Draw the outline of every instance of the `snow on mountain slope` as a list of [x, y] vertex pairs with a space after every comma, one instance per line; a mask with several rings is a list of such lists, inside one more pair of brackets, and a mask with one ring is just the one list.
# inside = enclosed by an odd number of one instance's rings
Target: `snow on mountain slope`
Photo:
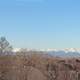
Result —
[[20, 51], [21, 48], [12, 48], [14, 49], [11, 51], [16, 52]]

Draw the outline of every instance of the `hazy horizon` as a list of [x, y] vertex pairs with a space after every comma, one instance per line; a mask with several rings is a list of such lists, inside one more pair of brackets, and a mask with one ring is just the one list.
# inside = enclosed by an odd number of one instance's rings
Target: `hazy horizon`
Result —
[[1, 0], [0, 3], [0, 36], [5, 36], [10, 43], [11, 43], [13, 47], [18, 48], [25, 48], [42, 49], [55, 48], [59, 49], [66, 48], [80, 48], [80, 35], [79, 37], [80, 31], [80, 10], [79, 12], [80, 6], [80, 1], [78, 0], [77, 1], [73, 0], [66, 0], [68, 1], [60, 0], [26, 0]]

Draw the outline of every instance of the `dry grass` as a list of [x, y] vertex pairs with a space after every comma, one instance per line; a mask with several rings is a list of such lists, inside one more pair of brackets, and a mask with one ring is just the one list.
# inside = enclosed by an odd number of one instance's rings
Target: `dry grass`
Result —
[[80, 62], [79, 58], [72, 58], [70, 59], [66, 58], [62, 58], [50, 57], [46, 55], [40, 54], [36, 54], [36, 53], [28, 55], [19, 55], [19, 52], [18, 55], [12, 56], [0, 56], [0, 80], [80, 80]]

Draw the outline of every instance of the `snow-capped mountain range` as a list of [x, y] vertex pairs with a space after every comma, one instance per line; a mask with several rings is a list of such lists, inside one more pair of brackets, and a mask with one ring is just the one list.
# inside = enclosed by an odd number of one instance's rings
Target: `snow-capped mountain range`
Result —
[[67, 53], [68, 52], [80, 52], [80, 48], [71, 48], [59, 49], [36, 49], [24, 48], [14, 48], [13, 51], [16, 51], [14, 52], [21, 50], [21, 49], [25, 49], [29, 51], [29, 50], [42, 51], [55, 51], [55, 52], [59, 51], [63, 51]]
[[60, 51], [64, 51], [65, 53], [72, 52], [79, 52], [80, 54], [80, 48], [67, 48], [63, 49], [48, 49], [45, 51], [53, 51], [57, 52]]
[[80, 49], [78, 48], [68, 48], [64, 49], [55, 49], [51, 50], [51, 49], [47, 51], [49, 55], [50, 54], [51, 56], [64, 57], [80, 57]]
[[[48, 54], [52, 56], [63, 57], [80, 57], [80, 48], [68, 48], [64, 49], [24, 49], [22, 50], [31, 51], [41, 51]], [[13, 52], [17, 52], [21, 50], [21, 48], [15, 48], [14, 47]]]

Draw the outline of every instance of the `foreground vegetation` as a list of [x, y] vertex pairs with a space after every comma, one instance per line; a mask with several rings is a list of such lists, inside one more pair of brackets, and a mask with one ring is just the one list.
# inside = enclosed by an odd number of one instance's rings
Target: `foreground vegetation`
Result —
[[[44, 57], [43, 55], [39, 54], [31, 54], [33, 55], [21, 56], [23, 55], [19, 56], [21, 55], [9, 56], [1, 56], [0, 59], [0, 80], [29, 80], [28, 77], [29, 75], [30, 77], [30, 73], [33, 68], [33, 70], [35, 69], [39, 70], [41, 72], [40, 74], [36, 73], [36, 77], [37, 76], [43, 75], [43, 78], [46, 78], [43, 80], [80, 80], [80, 60], [78, 59], [72, 58], [74, 59], [66, 59], [58, 58]], [[40, 78], [39, 80], [41, 80]], [[34, 73], [33, 74], [34, 76]]]
[[29, 52], [24, 51], [16, 52], [15, 54], [12, 52], [11, 51], [12, 48], [6, 39], [2, 37], [0, 40], [0, 80], [80, 80], [80, 58], [66, 58], [52, 57], [46, 54], [43, 54], [43, 52], [31, 51], [27, 51]]

